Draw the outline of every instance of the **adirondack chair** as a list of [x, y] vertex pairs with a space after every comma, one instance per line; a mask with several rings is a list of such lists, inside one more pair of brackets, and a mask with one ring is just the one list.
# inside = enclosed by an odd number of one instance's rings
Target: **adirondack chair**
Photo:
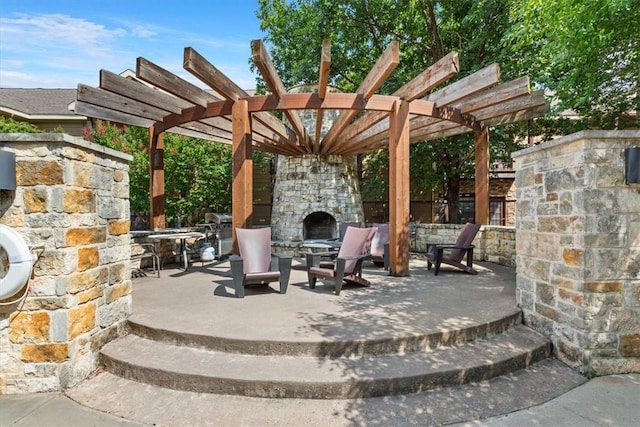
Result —
[[308, 282], [311, 289], [315, 288], [317, 278], [325, 278], [333, 281], [336, 295], [340, 294], [343, 282], [356, 284], [369, 287], [370, 283], [362, 277], [362, 261], [370, 256], [369, 251], [370, 244], [376, 229], [374, 228], [366, 228], [348, 227], [334, 264], [332, 268], [321, 267], [320, 264], [321, 253], [308, 253], [306, 256], [307, 266]]
[[[472, 243], [476, 236], [480, 228], [480, 224], [466, 223], [461, 232], [455, 244], [427, 244], [428, 271], [435, 263], [435, 276], [439, 272], [441, 264], [447, 264], [458, 268], [470, 274], [477, 274], [477, 271], [472, 268], [473, 260], [473, 247]], [[466, 256], [466, 265], [462, 265], [462, 259]], [[444, 255], [445, 250], [449, 251], [447, 258]]]
[[372, 226], [378, 229], [377, 230], [372, 240], [371, 247], [371, 259], [373, 263], [379, 266], [383, 266], [386, 271], [389, 267], [389, 224], [385, 223], [386, 224], [373, 223]]
[[[240, 255], [234, 255], [230, 257], [231, 268], [236, 297], [243, 298], [245, 294], [244, 287], [250, 285], [267, 285], [278, 280], [281, 294], [285, 294], [287, 290], [291, 269], [292, 260], [291, 256], [276, 256], [271, 253], [271, 227], [255, 229], [235, 229]], [[277, 258], [277, 264], [272, 262], [272, 258]]]

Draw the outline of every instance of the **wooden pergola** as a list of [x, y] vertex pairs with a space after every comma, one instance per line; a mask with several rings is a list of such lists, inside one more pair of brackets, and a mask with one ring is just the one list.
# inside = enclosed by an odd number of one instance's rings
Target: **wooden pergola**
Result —
[[[540, 117], [549, 110], [542, 91], [531, 92], [528, 77], [523, 77], [501, 84], [498, 64], [493, 64], [447, 86], [434, 90], [457, 74], [459, 69], [458, 53], [452, 52], [425, 70], [391, 95], [381, 95], [376, 92], [399, 64], [399, 46], [396, 41], [390, 44], [354, 93], [334, 93], [327, 90], [331, 59], [329, 42], [325, 40], [321, 50], [317, 92], [288, 94], [261, 40], [252, 41], [252, 58], [271, 92], [267, 95], [251, 96], [189, 46], [184, 50], [184, 68], [214, 91], [202, 89], [143, 58], [137, 60], [136, 77], [149, 86], [101, 69], [99, 88], [79, 84], [75, 112], [90, 117], [149, 128], [151, 217], [154, 229], [165, 228], [163, 148], [163, 133], [167, 131], [208, 140], [232, 144], [233, 179], [232, 194], [232, 227], [251, 227], [253, 207], [253, 178], [252, 149], [289, 156], [316, 154], [354, 155], [380, 149], [389, 149], [390, 272], [395, 275], [408, 275], [409, 251], [409, 145], [413, 143], [471, 132], [475, 133], [475, 169], [476, 223], [489, 224], [489, 127]], [[303, 127], [298, 110], [317, 110], [316, 130], [311, 137]], [[340, 116], [324, 136], [319, 132], [325, 110], [340, 110]], [[274, 114], [277, 110], [283, 113], [287, 121], [281, 121]]]

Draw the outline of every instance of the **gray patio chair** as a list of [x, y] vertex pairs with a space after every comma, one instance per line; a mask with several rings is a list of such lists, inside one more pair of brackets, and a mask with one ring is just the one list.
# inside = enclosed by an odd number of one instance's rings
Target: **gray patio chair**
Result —
[[333, 281], [336, 295], [339, 295], [342, 288], [343, 281], [363, 286], [369, 286], [370, 284], [367, 280], [362, 277], [362, 262], [370, 256], [369, 250], [372, 238], [376, 230], [375, 228], [366, 228], [348, 227], [341, 246], [332, 268], [321, 267], [320, 264], [321, 253], [308, 253], [306, 256], [307, 266], [308, 282], [311, 289], [315, 288], [317, 278], [325, 278]]
[[236, 297], [243, 298], [245, 294], [244, 287], [250, 285], [267, 285], [278, 280], [280, 293], [285, 294], [287, 290], [291, 270], [292, 256], [276, 256], [271, 253], [271, 227], [254, 229], [235, 228], [240, 255], [234, 255], [230, 257], [231, 268]]
[[151, 264], [152, 270], [159, 279], [161, 266], [160, 259], [155, 250], [155, 245], [151, 243], [138, 243], [132, 242], [131, 247], [131, 254], [130, 259], [132, 263], [137, 263], [138, 267], [132, 267], [132, 275], [135, 277], [144, 277], [146, 275], [143, 269], [143, 261], [151, 258]]
[[[441, 264], [447, 264], [458, 268], [470, 274], [477, 274], [477, 271], [472, 268], [473, 260], [473, 251], [474, 247], [472, 243], [476, 236], [480, 228], [480, 224], [466, 223], [461, 232], [455, 244], [433, 244], [427, 243], [427, 247], [428, 271], [435, 263], [435, 276], [439, 272]], [[444, 256], [444, 250], [450, 251], [447, 257]], [[462, 259], [466, 256], [466, 265], [462, 264]]]

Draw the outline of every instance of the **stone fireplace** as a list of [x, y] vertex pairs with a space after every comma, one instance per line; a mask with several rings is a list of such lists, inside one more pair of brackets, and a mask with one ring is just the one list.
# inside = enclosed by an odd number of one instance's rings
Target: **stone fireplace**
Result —
[[304, 155], [300, 156], [278, 156], [271, 221], [272, 239], [278, 241], [301, 241], [309, 239], [322, 239], [337, 238], [339, 224], [346, 222], [364, 223], [364, 217], [356, 170], [356, 158], [351, 156], [337, 156]]
[[[277, 160], [271, 220], [272, 238], [275, 241], [301, 242], [309, 239], [321, 239], [338, 238], [339, 224], [347, 222], [364, 224], [364, 215], [357, 174], [356, 156], [322, 155], [306, 154], [298, 156], [278, 156]], [[315, 134], [316, 113], [310, 109], [298, 112], [308, 133], [313, 138]], [[337, 112], [325, 111], [322, 124], [322, 137], [328, 131], [337, 117]], [[296, 87], [289, 91], [293, 93], [313, 91], [308, 87]]]

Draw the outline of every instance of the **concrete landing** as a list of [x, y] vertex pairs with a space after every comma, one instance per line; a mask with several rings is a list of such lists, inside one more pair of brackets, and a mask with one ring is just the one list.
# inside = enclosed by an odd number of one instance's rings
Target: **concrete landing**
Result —
[[68, 396], [83, 405], [144, 424], [168, 426], [293, 426], [316, 427], [371, 426], [423, 426], [440, 425], [481, 419], [530, 407], [567, 392], [586, 380], [559, 362], [549, 359], [530, 368], [488, 381], [412, 394], [360, 399], [344, 399], [334, 400], [254, 398], [179, 391], [142, 384], [104, 373], [69, 391]]

